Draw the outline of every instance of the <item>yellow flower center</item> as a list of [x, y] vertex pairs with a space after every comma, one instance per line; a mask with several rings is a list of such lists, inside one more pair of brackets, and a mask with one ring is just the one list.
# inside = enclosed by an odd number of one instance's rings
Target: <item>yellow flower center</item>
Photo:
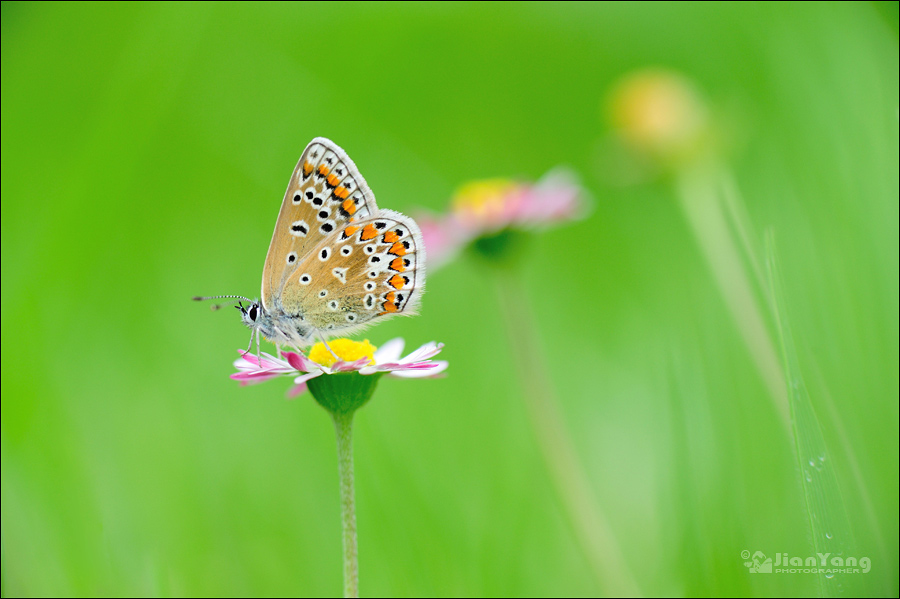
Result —
[[[344, 338], [329, 340], [328, 344], [340, 360], [347, 362], [353, 362], [364, 357], [369, 357], [369, 364], [375, 364], [373, 354], [378, 349], [367, 340], [359, 342]], [[329, 367], [333, 366], [337, 361], [334, 355], [321, 342], [315, 344], [311, 349], [308, 355], [309, 359], [321, 365]]]
[[458, 190], [452, 202], [453, 210], [459, 214], [468, 215], [478, 218], [488, 218], [502, 211], [507, 196], [517, 188], [517, 184], [511, 180], [503, 179], [490, 179], [467, 183]]

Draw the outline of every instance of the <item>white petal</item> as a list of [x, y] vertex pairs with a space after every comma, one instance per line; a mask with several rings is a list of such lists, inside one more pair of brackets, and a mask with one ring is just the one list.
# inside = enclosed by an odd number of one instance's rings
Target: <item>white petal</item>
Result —
[[310, 372], [297, 377], [294, 380], [295, 385], [298, 384], [303, 383], [313, 378], [315, 378], [325, 373], [319, 370], [315, 370], [317, 371]]
[[402, 338], [395, 338], [384, 343], [377, 349], [373, 356], [376, 364], [380, 364], [384, 363], [397, 361], [400, 357], [404, 348], [405, 343]]
[[406, 364], [414, 362], [427, 360], [440, 352], [443, 347], [443, 344], [437, 344], [432, 341], [415, 350], [407, 356], [400, 360], [400, 364]]

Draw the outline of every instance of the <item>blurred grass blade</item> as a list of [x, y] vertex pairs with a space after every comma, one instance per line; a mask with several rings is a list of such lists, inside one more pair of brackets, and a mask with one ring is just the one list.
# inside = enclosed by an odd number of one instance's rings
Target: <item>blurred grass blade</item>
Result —
[[[784, 387], [784, 375], [760, 305], [754, 293], [751, 280], [723, 208], [723, 189], [719, 183], [721, 167], [714, 163], [701, 163], [681, 171], [676, 181], [676, 190], [683, 213], [706, 260], [733, 320], [769, 393], [773, 406], [788, 434], [790, 429], [788, 402]], [[742, 229], [737, 235], [740, 240], [746, 232]]]
[[[819, 557], [825, 555], [829, 561], [833, 558], [861, 557], [855, 552], [851, 528], [834, 468], [822, 431], [802, 375], [787, 314], [784, 293], [779, 272], [773, 231], [769, 230], [766, 235], [766, 258], [769, 281], [775, 312], [775, 319], [781, 343], [782, 356], [787, 379], [792, 428], [814, 550]], [[829, 597], [847, 594], [851, 579], [860, 575], [819, 572], [818, 577], [822, 596]]]
[[514, 273], [497, 269], [499, 301], [522, 384], [522, 395], [542, 456], [580, 548], [605, 596], [636, 597], [643, 595], [617, 539], [609, 519], [594, 495], [561, 411], [559, 399], [544, 366], [546, 360], [541, 356], [534, 314], [527, 294]]

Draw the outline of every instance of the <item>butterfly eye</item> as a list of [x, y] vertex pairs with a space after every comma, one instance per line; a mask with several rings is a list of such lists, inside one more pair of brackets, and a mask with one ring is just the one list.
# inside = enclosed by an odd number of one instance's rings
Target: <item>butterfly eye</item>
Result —
[[252, 305], [248, 312], [248, 316], [252, 321], [256, 321], [258, 313], [258, 309], [257, 305]]

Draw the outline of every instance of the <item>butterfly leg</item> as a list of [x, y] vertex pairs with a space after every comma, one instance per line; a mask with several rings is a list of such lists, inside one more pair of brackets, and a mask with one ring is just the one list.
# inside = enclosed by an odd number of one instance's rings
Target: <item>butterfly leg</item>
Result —
[[256, 329], [255, 332], [256, 339], [257, 355], [258, 363], [261, 367], [261, 359], [260, 342], [260, 338], [259, 340], [260, 334], [259, 329]]
[[248, 344], [248, 348], [245, 350], [244, 354], [249, 354], [253, 344], [254, 335], [254, 331], [251, 331], [251, 336]]
[[317, 330], [317, 334], [327, 350], [328, 350], [336, 360], [340, 361], [341, 359], [332, 349], [327, 342], [325, 338], [321, 332]]

